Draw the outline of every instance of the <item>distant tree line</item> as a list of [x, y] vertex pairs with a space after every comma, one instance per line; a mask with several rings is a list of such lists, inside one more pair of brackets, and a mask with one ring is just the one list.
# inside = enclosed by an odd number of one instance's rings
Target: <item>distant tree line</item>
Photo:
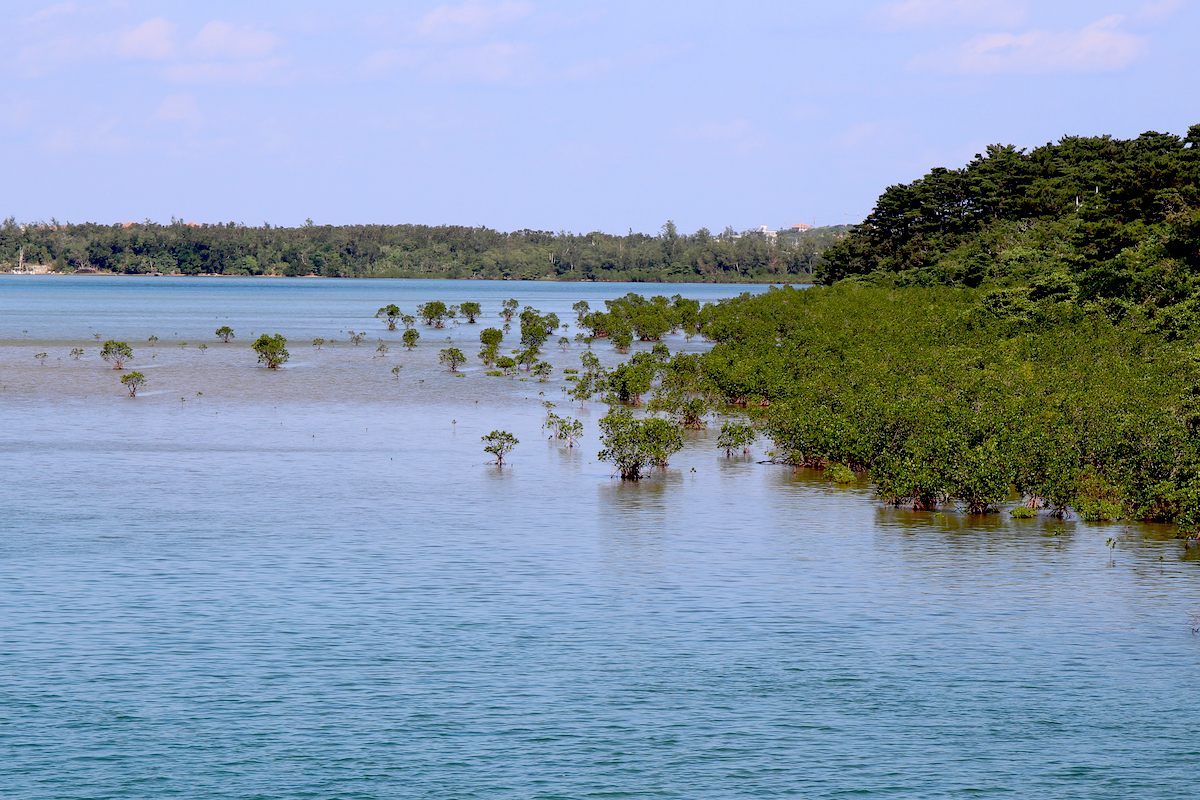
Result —
[[712, 233], [706, 229], [682, 235], [670, 221], [655, 235], [630, 232], [622, 236], [595, 232], [584, 234], [527, 230], [506, 233], [483, 227], [402, 225], [305, 226], [294, 228], [234, 224], [197, 225], [174, 220], [166, 225], [149, 222], [119, 225], [44, 223], [20, 225], [11, 217], [0, 226], [0, 263], [6, 270], [34, 264], [49, 265], [57, 272], [99, 272], [127, 274], [315, 275], [333, 277], [383, 277], [737, 282], [735, 281], [810, 281], [824, 251], [845, 233], [846, 226], [817, 228], [801, 233], [787, 231], [770, 238], [758, 231]]

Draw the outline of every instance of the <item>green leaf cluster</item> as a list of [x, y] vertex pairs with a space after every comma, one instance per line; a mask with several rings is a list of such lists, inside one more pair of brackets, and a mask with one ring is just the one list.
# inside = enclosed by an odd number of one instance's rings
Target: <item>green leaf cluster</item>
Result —
[[286, 338], [279, 334], [273, 336], [263, 333], [252, 346], [253, 350], [258, 354], [258, 363], [265, 363], [268, 368], [273, 370], [277, 369], [289, 359], [290, 355], [286, 349]]
[[880, 196], [871, 215], [825, 253], [815, 275], [825, 285], [848, 279], [882, 285], [944, 285], [993, 288], [990, 311], [1021, 323], [1030, 322], [1042, 300], [1073, 303], [1177, 337], [1200, 325], [1200, 124], [1183, 137], [1150, 131], [1128, 141], [1109, 137], [1069, 137], [1029, 151], [995, 144], [960, 169], [936, 168], [914, 182], [890, 187]]
[[500, 430], [495, 430], [481, 437], [481, 441], [485, 444], [484, 451], [493, 455], [495, 459], [491, 462], [501, 467], [504, 462], [504, 457], [520, 442], [511, 432]]
[[654, 417], [635, 419], [627, 409], [617, 407], [599, 420], [602, 448], [598, 455], [600, 460], [612, 463], [623, 479], [638, 480], [650, 466], [666, 468], [671, 456], [683, 448], [683, 435], [678, 426], [665, 419]]
[[827, 289], [777, 290], [704, 307], [704, 334], [717, 343], [701, 360], [705, 380], [729, 403], [744, 409], [774, 442], [783, 461], [818, 468], [840, 463], [855, 471], [870, 470], [882, 500], [920, 509], [951, 501], [972, 512], [990, 511], [1014, 496], [1062, 514], [1072, 510], [1089, 519], [1134, 518], [1200, 524], [1200, 339], [1173, 337], [1071, 302], [1041, 297], [1021, 319], [995, 312], [995, 294], [972, 289], [874, 287], [845, 282]]

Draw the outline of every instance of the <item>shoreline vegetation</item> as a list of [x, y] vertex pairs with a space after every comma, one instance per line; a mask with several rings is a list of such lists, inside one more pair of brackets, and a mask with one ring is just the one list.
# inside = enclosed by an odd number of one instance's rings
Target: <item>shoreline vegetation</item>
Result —
[[984, 292], [972, 289], [861, 286], [847, 283], [821, 290], [777, 289], [756, 297], [741, 297], [704, 308], [704, 334], [716, 343], [701, 359], [706, 379], [722, 402], [744, 409], [753, 426], [774, 443], [774, 461], [826, 470], [833, 481], [847, 470], [868, 474], [881, 501], [920, 510], [952, 505], [968, 513], [990, 513], [1013, 501], [1030, 510], [1013, 514], [1077, 515], [1084, 520], [1138, 520], [1176, 523], [1188, 537], [1200, 528], [1200, 349], [1196, 342], [1176, 340], [1099, 311], [1051, 300], [1040, 302], [1027, 322], [996, 315]]
[[[443, 348], [439, 361], [451, 375], [468, 361], [484, 366], [477, 378], [561, 383], [561, 408], [543, 401], [551, 437], [572, 448], [583, 434], [581, 423], [564, 414], [572, 404], [598, 400], [609, 407], [599, 421], [598, 457], [624, 479], [645, 479], [668, 467], [690, 432], [720, 425], [714, 448], [726, 457], [747, 456], [759, 436], [769, 441], [765, 463], [820, 469], [832, 485], [869, 481], [881, 502], [925, 512], [953, 508], [971, 515], [1007, 510], [1016, 518], [1043, 515], [1092, 521], [1138, 520], [1175, 523], [1180, 536], [1193, 539], [1200, 528], [1200, 345], [1058, 297], [1041, 299], [1027, 319], [998, 315], [984, 290], [952, 287], [880, 287], [844, 282], [820, 290], [777, 288], [704, 304], [688, 298], [627, 294], [596, 310], [580, 300], [569, 323], [510, 299], [497, 306], [429, 301], [410, 313], [394, 304], [381, 307], [376, 325], [403, 325], [415, 348], [438, 347], [419, 343], [418, 326], [438, 331], [450, 325], [478, 325], [479, 354]], [[287, 360], [286, 339], [263, 333], [246, 356], [275, 371]], [[126, 370], [135, 357], [125, 342], [108, 341], [101, 355], [112, 369]], [[700, 337], [712, 345], [705, 353], [672, 352], [667, 341]], [[625, 357], [604, 366], [594, 351], [602, 346]], [[224, 325], [212, 334], [220, 342], [235, 340], [234, 330]], [[353, 354], [364, 333], [352, 336], [345, 351]], [[575, 328], [573, 341], [560, 333]]]
[[402, 225], [305, 226], [294, 228], [234, 224], [200, 225], [174, 220], [166, 226], [150, 222], [109, 225], [49, 222], [19, 224], [12, 217], [0, 224], [0, 271], [20, 273], [219, 276], [416, 278], [644, 282], [811, 283], [822, 253], [847, 233], [848, 225], [766, 234], [762, 230], [680, 233], [669, 220], [656, 235], [554, 232], [526, 230], [505, 233], [482, 227]]
[[[607, 302], [604, 312], [576, 303], [576, 345], [585, 346], [578, 369], [563, 369], [571, 400], [583, 403], [598, 395], [611, 408], [601, 421], [601, 458], [627, 479], [667, 466], [685, 431], [725, 419], [717, 445], [730, 457], [760, 434], [774, 443], [770, 462], [823, 469], [834, 484], [867, 473], [881, 501], [924, 511], [951, 505], [972, 514], [992, 513], [1016, 501], [1012, 516], [1075, 515], [1085, 520], [1140, 520], [1173, 523], [1190, 539], [1200, 530], [1200, 130], [1197, 124], [1183, 137], [1149, 132], [1131, 140], [1074, 137], [1031, 151], [994, 145], [961, 170], [936, 169], [912, 184], [888, 188], [869, 217], [846, 235], [829, 233], [829, 248], [805, 263], [822, 286], [808, 291], [784, 287], [704, 305], [681, 297], [627, 295]], [[541, 352], [562, 325], [556, 316], [527, 307], [519, 314], [520, 344], [510, 358], [498, 349], [520, 305], [515, 299], [503, 303], [504, 329], [482, 330], [480, 358], [493, 376], [528, 375], [544, 382], [554, 369]], [[790, 253], [791, 264], [772, 274], [770, 257], [738, 275], [738, 280], [791, 276], [801, 250], [755, 238], [680, 237], [669, 223], [658, 237], [607, 237], [607, 247], [635, 244], [667, 265], [675, 255], [726, 252]], [[714, 346], [703, 354], [671, 353], [662, 339], [671, 332], [702, 337]], [[418, 310], [425, 324], [441, 327], [463, 309], [438, 302]], [[604, 370], [591, 348], [604, 341], [630, 358]], [[549, 259], [531, 278], [546, 277], [562, 266], [567, 250]], [[633, 268], [622, 279], [647, 279], [658, 272]], [[397, 307], [385, 307], [390, 319], [412, 321]], [[547, 235], [561, 246], [579, 237]], [[577, 275], [599, 275], [581, 262]], [[695, 267], [675, 274], [704, 277]]]
[[1042, 507], [1060, 516], [1072, 510], [1085, 519], [1130, 519], [1175, 522], [1190, 536], [1200, 528], [1200, 124], [1181, 136], [1150, 131], [1128, 141], [1108, 137], [1068, 137], [1031, 151], [995, 144], [960, 170], [936, 169], [911, 184], [888, 187], [869, 216], [825, 253], [815, 272], [824, 289], [802, 293], [783, 291], [726, 302], [704, 332], [719, 343], [706, 359], [710, 373], [728, 399], [761, 409], [755, 416], [789, 463], [870, 470], [881, 500], [920, 509], [952, 501], [973, 512], [991, 511], [1016, 491], [1031, 513]]

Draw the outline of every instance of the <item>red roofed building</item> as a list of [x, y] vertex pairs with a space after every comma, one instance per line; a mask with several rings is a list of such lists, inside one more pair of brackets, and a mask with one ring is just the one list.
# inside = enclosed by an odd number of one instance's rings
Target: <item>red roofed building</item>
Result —
[[813, 226], [802, 223], [795, 225], [791, 226], [790, 230], [801, 232], [811, 230]]

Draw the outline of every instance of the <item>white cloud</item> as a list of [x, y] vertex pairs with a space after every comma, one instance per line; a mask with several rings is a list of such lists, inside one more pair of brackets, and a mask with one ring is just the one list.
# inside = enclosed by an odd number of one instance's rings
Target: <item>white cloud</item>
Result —
[[115, 51], [120, 57], [134, 59], [163, 60], [174, 56], [176, 49], [173, 39], [176, 26], [162, 18], [154, 18], [144, 22], [136, 28], [121, 35], [117, 39]]
[[168, 97], [162, 102], [157, 110], [156, 115], [159, 119], [169, 121], [200, 122], [203, 118], [195, 99], [191, 94], [180, 94]]
[[204, 26], [192, 44], [192, 49], [204, 57], [215, 58], [244, 59], [262, 58], [270, 53], [278, 42], [272, 33], [255, 29], [251, 26], [237, 26], [221, 21], [213, 21]]
[[77, 10], [75, 2], [63, 2], [46, 8], [38, 12], [27, 18], [26, 22], [40, 22], [44, 20], [73, 13]]
[[465, 83], [475, 82], [496, 83], [524, 82], [533, 79], [536, 71], [530, 61], [530, 51], [524, 44], [504, 41], [477, 46], [445, 49], [422, 48], [388, 49], [375, 52], [363, 63], [363, 72], [375, 78], [399, 70], [413, 72], [422, 79], [430, 82]]
[[1157, 2], [1149, 2], [1144, 4], [1132, 15], [1131, 19], [1137, 22], [1154, 25], [1163, 23], [1177, 12], [1184, 4], [1183, 0], [1161, 0]]
[[477, 47], [460, 49], [448, 52], [430, 72], [431, 76], [447, 80], [481, 80], [487, 82], [504, 82], [516, 77], [521, 67], [521, 60], [525, 53], [525, 48], [520, 44], [509, 42], [497, 42]]
[[646, 46], [620, 54], [575, 62], [564, 68], [559, 75], [564, 79], [574, 81], [594, 80], [613, 73], [623, 73], [642, 70], [662, 61], [672, 58], [691, 49], [690, 45], [675, 48], [657, 46]]
[[19, 73], [22, 77], [35, 78], [44, 76], [73, 63], [90, 57], [102, 50], [94, 40], [77, 37], [51, 39], [24, 46], [17, 52], [15, 60]]
[[880, 7], [879, 14], [889, 20], [907, 27], [922, 27], [963, 25], [1006, 26], [1020, 24], [1026, 18], [1026, 4], [1017, 0], [903, 0], [898, 2], [892, 2]]
[[1144, 51], [1145, 39], [1118, 29], [1124, 17], [1114, 14], [1077, 31], [1060, 32], [1032, 31], [1021, 33], [995, 33], [978, 37], [952, 50], [919, 58], [913, 65], [919, 68], [974, 73], [1037, 73], [1110, 71], [1125, 67]]
[[490, 4], [476, 0], [470, 0], [459, 6], [442, 5], [425, 15], [417, 25], [418, 32], [425, 36], [440, 38], [451, 38], [467, 34], [476, 34], [484, 30], [524, 18], [532, 13], [534, 7], [531, 3], [512, 0], [503, 0], [498, 3]]

